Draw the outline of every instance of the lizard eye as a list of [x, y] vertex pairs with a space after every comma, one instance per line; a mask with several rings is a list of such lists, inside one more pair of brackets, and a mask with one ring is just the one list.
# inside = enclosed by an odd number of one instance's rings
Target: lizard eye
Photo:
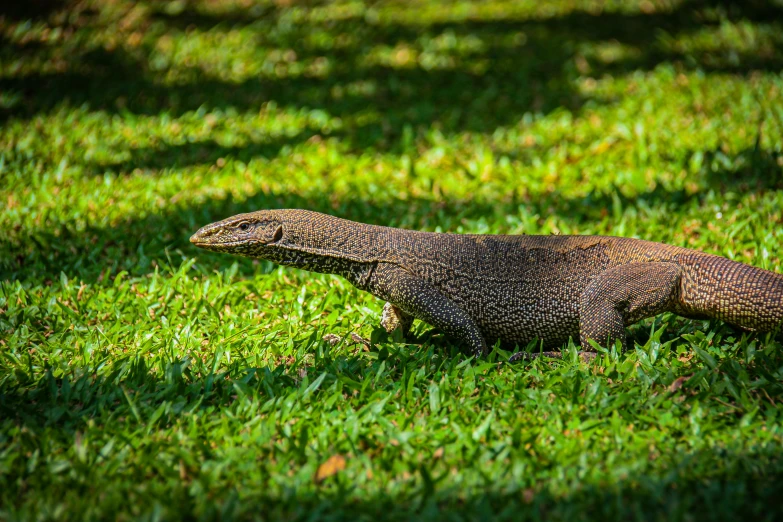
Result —
[[239, 229], [244, 232], [248, 231], [250, 229], [250, 225], [247, 223], [243, 223], [239, 225]]

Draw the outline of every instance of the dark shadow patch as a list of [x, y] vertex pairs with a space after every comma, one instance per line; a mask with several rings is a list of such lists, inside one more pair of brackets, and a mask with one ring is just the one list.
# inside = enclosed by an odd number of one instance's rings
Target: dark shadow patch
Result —
[[307, 131], [295, 136], [282, 138], [266, 142], [251, 142], [245, 145], [229, 146], [221, 145], [213, 141], [190, 142], [181, 144], [169, 144], [157, 147], [146, 147], [130, 149], [130, 159], [124, 161], [104, 162], [96, 162], [91, 168], [97, 174], [112, 173], [127, 174], [137, 170], [158, 170], [204, 164], [220, 164], [230, 159], [247, 163], [256, 158], [272, 159], [316, 135], [313, 131]]
[[[650, 465], [620, 478], [569, 477], [581, 485], [562, 495], [551, 492], [565, 489], [562, 477], [534, 481], [532, 486], [521, 486], [510, 474], [489, 477], [468, 487], [448, 484], [449, 468], [438, 460], [425, 458], [405, 471], [410, 483], [398, 493], [390, 490], [368, 495], [339, 472], [316, 487], [285, 488], [278, 495], [261, 492], [237, 500], [235, 481], [216, 482], [209, 496], [192, 489], [182, 475], [198, 477], [200, 468], [228, 459], [206, 441], [196, 440], [190, 449], [188, 462], [163, 460], [154, 468], [156, 476], [138, 476], [140, 482], [165, 481], [165, 505], [177, 510], [177, 517], [189, 516], [191, 510], [205, 518], [253, 519], [261, 512], [267, 520], [341, 519], [446, 520], [686, 520], [691, 518], [717, 520], [751, 517], [755, 520], [777, 520], [783, 513], [779, 499], [783, 491], [783, 453], [774, 440], [757, 446], [730, 443], [660, 454], [650, 442]], [[286, 397], [300, 386], [304, 369], [300, 362], [249, 368], [239, 357], [215, 374], [197, 375], [185, 360], [173, 361], [159, 372], [152, 372], [142, 357], [116, 360], [99, 375], [68, 375], [68, 383], [46, 370], [41, 378], [20, 388], [7, 386], [12, 379], [3, 378], [0, 388], [0, 416], [30, 438], [43, 431], [52, 446], [78, 444], [83, 432], [96, 429], [94, 423], [109, 423], [114, 442], [100, 449], [94, 464], [100, 467], [110, 455], [115, 460], [131, 442], [122, 430], [137, 427], [149, 434], [187, 421], [190, 415], [219, 416], [239, 399], [236, 392], [263, 401]], [[757, 383], [752, 392], [766, 394], [767, 402], [758, 415], [773, 414], [783, 392], [780, 384], [767, 377], [780, 367], [780, 354], [758, 354], [754, 363], [741, 370], [748, 374], [738, 378], [734, 360], [722, 360], [712, 378], [719, 382]], [[342, 354], [317, 358], [305, 370], [311, 375], [327, 375], [322, 390], [340, 376], [357, 385], [378, 372], [383, 360]], [[117, 518], [112, 511], [132, 512], [129, 482], [111, 478], [90, 506], [109, 518]], [[34, 476], [8, 482], [4, 494], [11, 502], [5, 509], [23, 505], [37, 490], [26, 485], [36, 483]], [[415, 366], [429, 363], [429, 354], [408, 355], [396, 352], [386, 355], [385, 371], [401, 379], [406, 363]], [[679, 400], [698, 405], [720, 397], [710, 391], [674, 390]], [[722, 412], [721, 427], [737, 427], [744, 421], [742, 413], [728, 403]], [[288, 438], [293, 465], [308, 461], [299, 436]], [[266, 486], [268, 477], [242, 476], [244, 494]], [[376, 440], [363, 439], [350, 458], [372, 455]], [[552, 393], [571, 395], [573, 383], [567, 380], [553, 383]], [[85, 496], [94, 489], [76, 480], [69, 487]], [[354, 452], [347, 440], [335, 441], [335, 451]], [[9, 473], [21, 472], [29, 461], [11, 461]], [[254, 444], [246, 450], [265, 455], [269, 445]], [[620, 422], [650, 421], [620, 412]], [[166, 445], [156, 441], [151, 447], [165, 449]], [[124, 474], [138, 472], [131, 466]]]
[[762, 148], [757, 143], [755, 147], [744, 149], [736, 154], [728, 154], [718, 147], [713, 149], [700, 152], [699, 162], [703, 165], [702, 170], [706, 185], [722, 192], [735, 191], [742, 193], [767, 191], [772, 190], [783, 190], [783, 153], [774, 150], [770, 151]]
[[15, 0], [11, 0], [0, 3], [0, 18], [4, 17], [11, 20], [37, 20], [46, 19], [53, 13], [61, 10], [70, 3], [75, 3], [71, 0], [25, 0], [19, 1]]

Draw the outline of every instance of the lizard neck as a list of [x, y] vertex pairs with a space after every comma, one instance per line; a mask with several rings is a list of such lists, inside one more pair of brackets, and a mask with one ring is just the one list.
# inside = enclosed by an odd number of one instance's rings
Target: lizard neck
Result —
[[322, 273], [331, 273], [343, 276], [360, 288], [364, 287], [375, 265], [380, 261], [385, 260], [392, 229], [359, 223], [323, 214], [306, 212], [299, 213], [283, 222], [284, 235], [280, 241], [257, 257], [262, 257], [279, 264]]

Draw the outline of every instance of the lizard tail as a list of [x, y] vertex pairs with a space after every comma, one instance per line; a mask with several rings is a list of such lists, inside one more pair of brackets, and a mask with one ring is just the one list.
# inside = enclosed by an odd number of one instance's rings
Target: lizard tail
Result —
[[748, 330], [759, 331], [774, 331], [783, 327], [783, 275], [717, 256], [699, 254], [680, 260], [683, 271], [680, 300], [684, 312], [689, 315], [720, 319]]

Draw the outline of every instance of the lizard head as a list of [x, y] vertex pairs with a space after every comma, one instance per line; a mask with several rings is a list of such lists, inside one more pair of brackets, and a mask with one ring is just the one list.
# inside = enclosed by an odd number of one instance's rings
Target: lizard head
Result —
[[205, 226], [198, 230], [190, 239], [191, 243], [201, 248], [208, 250], [268, 259], [274, 259], [275, 245], [279, 244], [284, 238], [283, 219], [274, 211], [264, 210], [245, 214], [240, 214]]
[[189, 239], [194, 245], [208, 250], [268, 260], [278, 264], [311, 270], [335, 273], [340, 267], [335, 259], [342, 260], [343, 264], [358, 260], [369, 247], [357, 238], [366, 237], [366, 243], [372, 246], [374, 240], [366, 234], [366, 226], [339, 218], [304, 209], [268, 209], [234, 216], [202, 227]]

